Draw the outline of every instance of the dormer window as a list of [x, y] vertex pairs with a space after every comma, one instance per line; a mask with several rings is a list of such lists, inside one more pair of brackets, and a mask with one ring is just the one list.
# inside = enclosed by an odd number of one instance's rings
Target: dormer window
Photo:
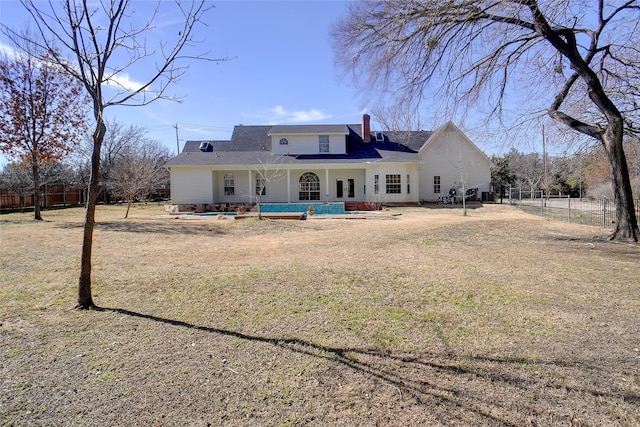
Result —
[[319, 152], [322, 153], [327, 153], [330, 151], [329, 148], [329, 135], [319, 135]]
[[376, 132], [375, 133], [375, 139], [377, 142], [381, 142], [384, 141], [384, 136], [383, 132], [378, 132], [380, 131]]
[[199, 150], [204, 152], [209, 150], [209, 143], [208, 141], [204, 141], [200, 143]]
[[288, 145], [288, 139], [286, 138], [281, 138], [279, 141], [279, 145]]

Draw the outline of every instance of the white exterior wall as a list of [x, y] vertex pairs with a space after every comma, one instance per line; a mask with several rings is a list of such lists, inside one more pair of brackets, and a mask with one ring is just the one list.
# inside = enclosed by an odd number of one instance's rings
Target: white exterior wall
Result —
[[[272, 135], [272, 153], [278, 155], [283, 155], [290, 154], [294, 155], [319, 154], [319, 134], [312, 135]], [[342, 134], [323, 134], [329, 136], [329, 154], [346, 154], [346, 135]], [[280, 145], [279, 141], [285, 137], [288, 141], [288, 145]]]
[[211, 168], [205, 167], [182, 167], [175, 166], [171, 168], [170, 180], [172, 204], [202, 204], [213, 203], [216, 196], [214, 193], [213, 178], [213, 174]]
[[[215, 202], [218, 203], [255, 203], [257, 198], [256, 193], [256, 178], [259, 174], [254, 170], [242, 169], [244, 170], [236, 170], [214, 171], [214, 184], [216, 192], [219, 196]], [[262, 196], [262, 202], [287, 202], [287, 171], [281, 169], [276, 176], [270, 177], [272, 180], [266, 184], [265, 195]], [[233, 174], [234, 180], [234, 195], [225, 195], [224, 188], [224, 178], [227, 173]]]
[[[248, 171], [246, 170], [235, 170], [231, 171], [213, 171], [214, 179], [214, 184], [216, 192], [219, 196], [215, 202], [226, 203], [248, 203], [250, 194]], [[234, 182], [234, 195], [225, 195], [224, 186], [225, 188], [225, 182], [224, 178], [227, 173], [233, 174]]]
[[490, 190], [491, 177], [490, 170], [490, 161], [459, 132], [452, 129], [447, 129], [439, 134], [435, 140], [431, 141], [426, 149], [421, 154], [422, 162], [420, 166], [420, 200], [437, 201], [439, 194], [434, 191], [434, 176], [440, 176], [440, 182], [441, 186], [440, 193], [447, 193], [452, 186], [461, 190], [463, 183], [465, 189], [478, 188], [478, 199], [482, 193]]
[[[366, 182], [366, 169], [329, 169], [329, 201], [342, 201], [346, 202], [353, 201], [365, 201], [364, 187]], [[339, 179], [343, 180], [344, 186], [344, 193], [342, 198], [337, 198], [337, 182]], [[348, 179], [354, 179], [354, 197], [348, 197]]]
[[[266, 188], [265, 195], [262, 196], [262, 202], [266, 203], [273, 202], [286, 203], [288, 202], [287, 195], [287, 170], [281, 170], [282, 176], [277, 177], [266, 184]], [[255, 181], [255, 174], [253, 178]], [[254, 195], [255, 193], [255, 186], [254, 188]]]
[[[278, 202], [283, 203], [287, 202], [296, 203], [300, 202], [299, 197], [299, 182], [301, 175], [307, 172], [312, 172], [318, 176], [320, 185], [320, 201], [365, 201], [364, 187], [366, 180], [366, 173], [365, 169], [352, 168], [353, 169], [335, 169], [335, 165], [330, 165], [323, 167], [312, 167], [291, 169], [288, 176], [286, 170], [281, 171], [281, 177], [267, 184], [266, 193], [261, 200], [266, 203], [271, 202]], [[342, 178], [344, 185], [344, 198], [337, 198], [336, 191], [336, 181]], [[354, 179], [354, 188], [355, 192], [353, 198], [348, 197], [348, 179]], [[236, 185], [236, 193], [238, 190], [238, 183], [243, 181], [238, 181], [238, 173], [234, 174]], [[255, 195], [255, 182], [252, 182], [252, 195]], [[255, 181], [255, 172], [252, 172], [252, 181]], [[224, 178], [224, 172], [220, 172], [220, 179]], [[244, 202], [249, 201], [245, 196]], [[251, 199], [255, 203], [255, 196]], [[223, 195], [223, 183], [221, 189]]]
[[[399, 163], [397, 164], [373, 165], [368, 167], [367, 174], [366, 194], [365, 201], [370, 202], [395, 203], [411, 203], [418, 202], [420, 182], [419, 181], [418, 168], [412, 164]], [[386, 176], [390, 174], [399, 174], [401, 179], [401, 193], [387, 193], [387, 185]], [[375, 175], [379, 176], [379, 192], [375, 194]], [[410, 175], [410, 193], [407, 193], [407, 175]]]

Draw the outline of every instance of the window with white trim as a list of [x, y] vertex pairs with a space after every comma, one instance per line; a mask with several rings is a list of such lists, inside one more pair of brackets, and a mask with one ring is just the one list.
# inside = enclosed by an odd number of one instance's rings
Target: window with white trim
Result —
[[401, 194], [401, 174], [386, 174], [386, 194]]
[[441, 191], [441, 177], [439, 176], [434, 176], [433, 179], [433, 183], [434, 185], [433, 190], [435, 194], [439, 194]]
[[256, 185], [256, 195], [265, 195], [266, 193], [266, 183], [264, 177], [260, 175], [258, 175], [257, 174], [255, 183]]
[[320, 200], [320, 182], [319, 178], [315, 173], [311, 172], [306, 172], [300, 177], [299, 182], [299, 200]]
[[329, 135], [319, 135], [319, 152], [322, 153], [328, 153], [329, 151]]
[[379, 176], [380, 175], [376, 174], [374, 176], [374, 194], [379, 194]]
[[224, 176], [224, 195], [227, 196], [234, 195], [235, 190], [234, 185], [234, 177], [232, 173], [226, 173]]

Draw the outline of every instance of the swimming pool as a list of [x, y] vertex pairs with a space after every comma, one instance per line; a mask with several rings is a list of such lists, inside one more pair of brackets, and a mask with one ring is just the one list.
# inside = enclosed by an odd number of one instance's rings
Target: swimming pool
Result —
[[323, 215], [339, 215], [348, 213], [345, 209], [345, 205], [343, 202], [317, 203], [309, 202], [311, 203], [261, 203], [261, 213], [278, 212], [295, 212], [306, 213], [310, 207], [313, 207], [314, 214]]

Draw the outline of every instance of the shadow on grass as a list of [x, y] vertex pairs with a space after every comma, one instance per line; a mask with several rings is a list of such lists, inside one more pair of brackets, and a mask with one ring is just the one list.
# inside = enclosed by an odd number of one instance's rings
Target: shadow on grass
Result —
[[[114, 221], [108, 222], [96, 222], [95, 229], [98, 230], [118, 232], [143, 233], [173, 235], [199, 235], [203, 234], [214, 235], [219, 235], [226, 234], [224, 230], [209, 223], [197, 223], [181, 221], [152, 222], [134, 221], [128, 221], [124, 220], [121, 222]], [[83, 223], [60, 223], [57, 227], [68, 229], [78, 229], [83, 227]]]
[[464, 206], [460, 201], [454, 204], [446, 203], [440, 203], [432, 202], [423, 206], [433, 209], [461, 209], [465, 208], [468, 210], [478, 209], [483, 207], [483, 202], [468, 202]]
[[[427, 404], [427, 399], [436, 401], [438, 405], [450, 406], [454, 413], [461, 409], [474, 413], [490, 424], [497, 422], [501, 425], [510, 426], [517, 426], [522, 424], [492, 409], [502, 404], [486, 396], [469, 393], [460, 394], [460, 389], [444, 387], [442, 379], [437, 374], [453, 377], [453, 384], [464, 381], [481, 380], [491, 385], [499, 383], [520, 389], [524, 393], [530, 393], [532, 389], [542, 389], [549, 386], [538, 379], [521, 375], [516, 372], [508, 372], [510, 368], [518, 371], [526, 364], [548, 365], [554, 367], [578, 369], [582, 366], [580, 362], [529, 360], [522, 357], [512, 357], [498, 358], [478, 356], [460, 356], [453, 354], [437, 355], [430, 352], [406, 353], [397, 355], [373, 349], [331, 347], [296, 338], [272, 338], [198, 325], [117, 308], [95, 308], [101, 311], [109, 311], [133, 317], [204, 332], [267, 344], [292, 352], [332, 361], [365, 375], [382, 381], [396, 388], [402, 396], [412, 397], [419, 405]], [[633, 393], [623, 393], [610, 390], [602, 391], [586, 384], [581, 388], [566, 388], [580, 394], [589, 394], [598, 398], [620, 399], [629, 404], [634, 405], [640, 402], [640, 396]], [[432, 372], [433, 380], [427, 380], [424, 375], [411, 375], [426, 369]], [[488, 368], [477, 369], [474, 364], [488, 363], [493, 366], [503, 366], [499, 369]], [[398, 369], [399, 363], [402, 369]]]

